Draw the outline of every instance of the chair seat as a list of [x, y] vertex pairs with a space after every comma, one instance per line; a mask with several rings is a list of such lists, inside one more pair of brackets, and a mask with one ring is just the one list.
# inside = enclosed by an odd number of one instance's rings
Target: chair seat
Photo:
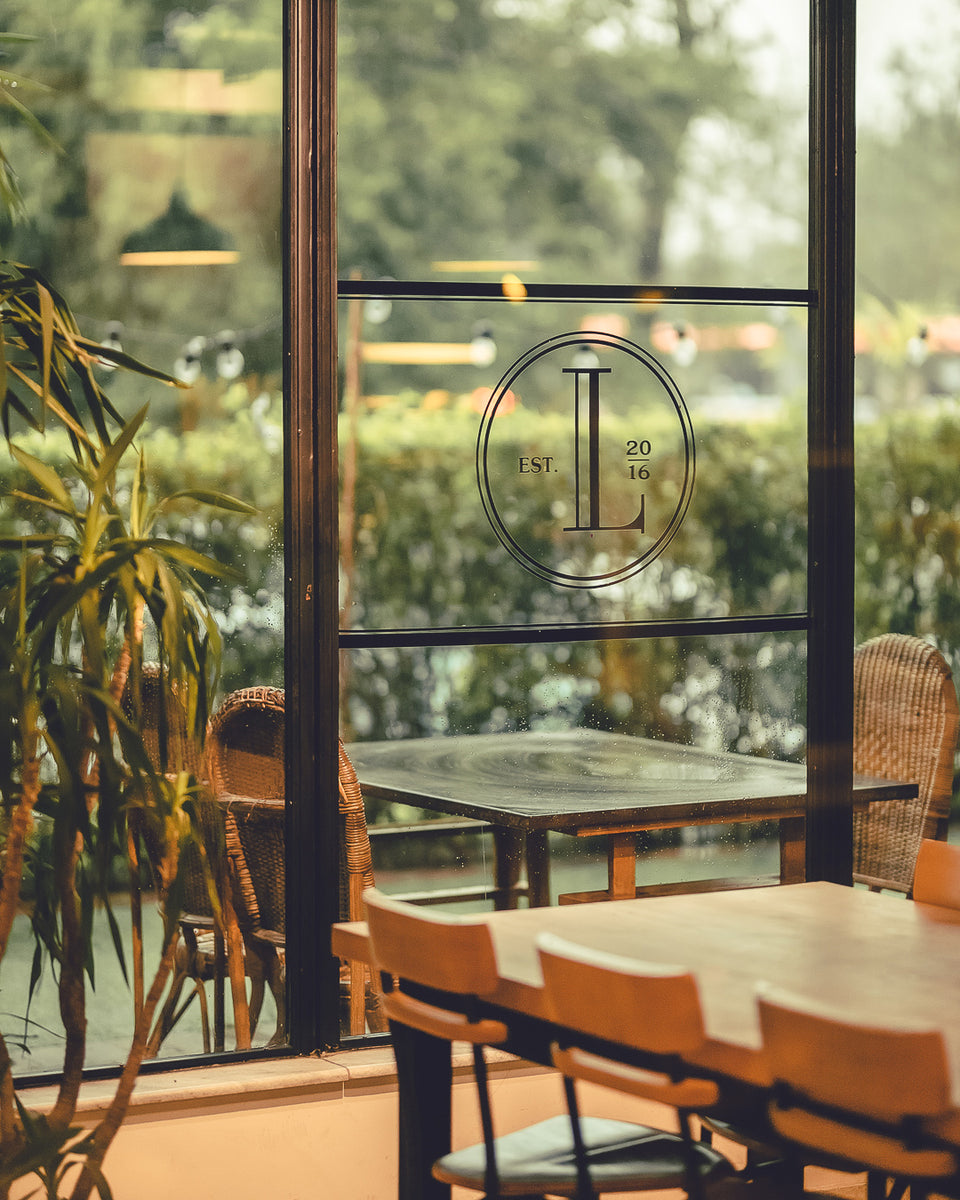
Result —
[[[683, 1144], [679, 1136], [629, 1122], [598, 1118], [582, 1118], [582, 1128], [589, 1159], [590, 1173], [596, 1192], [637, 1191], [684, 1187]], [[570, 1120], [565, 1116], [558, 1116], [496, 1139], [496, 1160], [501, 1193], [507, 1196], [546, 1192], [573, 1196], [578, 1188]], [[433, 1175], [441, 1182], [480, 1190], [484, 1189], [485, 1146], [481, 1143], [445, 1155], [434, 1164]], [[708, 1185], [733, 1173], [733, 1167], [725, 1157], [704, 1144], [693, 1147], [703, 1182]]]

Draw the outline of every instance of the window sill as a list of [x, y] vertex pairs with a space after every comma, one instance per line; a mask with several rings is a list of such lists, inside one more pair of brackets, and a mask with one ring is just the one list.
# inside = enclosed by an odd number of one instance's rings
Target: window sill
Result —
[[[191, 1108], [217, 1108], [286, 1102], [294, 1100], [344, 1099], [351, 1095], [395, 1091], [397, 1082], [396, 1067], [390, 1046], [357, 1049], [343, 1049], [322, 1055], [297, 1058], [261, 1059], [252, 1062], [213, 1064], [139, 1076], [129, 1108], [129, 1117], [148, 1116], [165, 1110]], [[110, 1106], [116, 1087], [116, 1079], [90, 1080], [82, 1086], [76, 1115], [85, 1122], [95, 1121]], [[504, 1052], [489, 1050], [486, 1057], [493, 1073], [516, 1075], [546, 1073], [549, 1069], [522, 1061]], [[56, 1100], [56, 1088], [49, 1085], [26, 1090], [22, 1095], [30, 1109], [47, 1110]], [[454, 1072], [458, 1076], [471, 1070], [472, 1058], [469, 1049], [457, 1047], [454, 1054]]]

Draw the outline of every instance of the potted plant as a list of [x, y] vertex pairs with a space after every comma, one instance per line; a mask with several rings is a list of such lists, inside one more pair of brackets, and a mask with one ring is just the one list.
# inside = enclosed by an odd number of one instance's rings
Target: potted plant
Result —
[[[46, 1114], [30, 1113], [17, 1095], [8, 1047], [0, 1035], [0, 1197], [22, 1176], [37, 1175], [46, 1197], [111, 1195], [102, 1171], [103, 1157], [123, 1121], [174, 959], [178, 935], [178, 864], [186, 845], [201, 843], [196, 780], [183, 773], [170, 777], [149, 758], [136, 718], [146, 630], [150, 632], [165, 686], [187, 707], [196, 737], [201, 740], [217, 673], [220, 640], [196, 573], [224, 574], [218, 562], [157, 533], [157, 518], [174, 505], [204, 503], [247, 514], [250, 507], [217, 494], [182, 492], [151, 501], [143, 455], [135, 446], [147, 409], [124, 423], [98, 384], [94, 366], [101, 359], [175, 385], [175, 381], [82, 336], [65, 302], [32, 269], [0, 263], [0, 421], [7, 444], [27, 482], [9, 498], [38, 516], [34, 527], [0, 541], [0, 778], [2, 877], [0, 884], [0, 964], [5, 956], [29, 861], [33, 867], [34, 979], [42, 955], [53, 963], [65, 1036], [63, 1066], [56, 1102]], [[150, 843], [163, 922], [162, 953], [148, 984], [137, 929], [133, 941], [136, 1024], [113, 1101], [97, 1128], [87, 1132], [74, 1122], [86, 1049], [85, 998], [92, 958], [91, 915], [95, 901], [104, 906], [119, 954], [124, 953], [107, 886], [110, 864], [127, 852], [135, 891], [139, 886], [139, 837]], [[22, 441], [62, 430], [67, 451], [58, 470], [24, 448]]]

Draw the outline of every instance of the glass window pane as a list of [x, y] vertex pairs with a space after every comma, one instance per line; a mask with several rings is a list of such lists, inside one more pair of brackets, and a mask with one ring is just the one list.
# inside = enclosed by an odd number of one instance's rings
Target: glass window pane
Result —
[[[169, 374], [185, 385], [173, 387], [116, 368], [106, 359], [96, 366], [97, 377], [125, 421], [149, 406], [136, 446], [143, 451], [147, 486], [154, 501], [169, 495], [144, 533], [171, 542], [170, 571], [195, 569], [214, 615], [211, 660], [217, 636], [223, 639], [222, 675], [211, 708], [239, 687], [283, 685], [282, 368], [282, 13], [277, 6], [244, 0], [179, 8], [108, 1], [94, 6], [45, 0], [7, 12], [3, 31], [30, 39], [4, 44], [4, 66], [24, 79], [18, 94], [50, 136], [49, 141], [8, 105], [0, 109], [0, 143], [17, 176], [23, 200], [23, 219], [2, 221], [3, 257], [38, 267], [72, 307], [84, 336]], [[18, 1073], [57, 1069], [62, 1065], [63, 1045], [54, 978], [48, 968], [28, 1005], [31, 940], [26, 914], [15, 930], [5, 1009], [29, 1021], [9, 1043]], [[94, 919], [97, 990], [90, 993], [87, 1065], [120, 1063], [133, 1028], [134, 995], [116, 960], [106, 914], [98, 902]], [[206, 900], [198, 950], [191, 950], [187, 929], [177, 961], [190, 970], [180, 999], [187, 1001], [200, 974], [214, 1020], [211, 904]], [[161, 1056], [202, 1054], [201, 1006], [195, 998], [158, 1047]], [[110, 876], [110, 896], [123, 942], [129, 975], [131, 910], [124, 856], [118, 851]], [[161, 931], [155, 896], [147, 894], [144, 910], [147, 983], [159, 959]], [[138, 495], [133, 466], [122, 467], [116, 499], [126, 520]], [[269, 988], [253, 1044], [264, 1045], [276, 1030], [276, 1007]], [[66, 446], [53, 432], [30, 450], [59, 464]], [[21, 507], [3, 506], [4, 535], [34, 519]], [[148, 610], [143, 653], [148, 660], [159, 654], [157, 627]], [[233, 1009], [227, 989], [225, 1050], [236, 1045]], [[209, 503], [215, 491], [244, 501], [244, 510]], [[205, 571], [194, 554], [208, 555], [224, 574]], [[247, 950], [247, 987], [256, 973]], [[9, 463], [3, 470], [5, 492], [11, 484]], [[177, 637], [165, 630], [167, 652]]]
[[382, 5], [373, 0], [344, 0], [340, 7], [339, 99], [339, 273], [416, 279], [489, 278], [511, 273], [527, 280], [806, 286], [806, 0], [675, 3], [530, 3], [523, 0], [477, 0], [439, 5], [423, 0]]
[[[689, 787], [721, 788], [742, 768], [742, 755], [802, 763], [805, 750], [805, 638], [794, 633], [716, 638], [671, 638], [513, 646], [364, 650], [344, 652], [345, 708], [341, 727], [364, 790], [377, 878], [388, 890], [420, 893], [476, 886], [488, 902], [496, 880], [496, 857], [488, 828], [470, 806], [523, 804], [560, 814], [550, 822], [551, 896], [580, 889], [584, 878], [606, 870], [606, 843], [594, 826], [605, 805], [657, 804]], [[660, 827], [655, 807], [638, 824], [654, 827], [638, 833], [637, 884], [778, 871], [776, 824], [748, 820]], [[566, 794], [581, 807], [581, 836], [563, 835]], [[402, 793], [408, 787], [421, 795], [419, 803]], [[521, 794], [529, 778], [531, 794]]]
[[[745, 793], [715, 820], [637, 819], [621, 839], [596, 827], [613, 821], [612, 794], [627, 805], [634, 776], [703, 788], [757, 767], [787, 770], [799, 796], [805, 787], [807, 480], [807, 3], [550, 3], [486, 0], [444, 5], [408, 0], [385, 11], [370, 0], [340, 4], [339, 99], [341, 730], [364, 786], [377, 880], [388, 890], [466, 906], [555, 901], [562, 893], [639, 883], [777, 873], [777, 832]], [[611, 626], [653, 621], [672, 623], [659, 637]], [[553, 823], [532, 822], [525, 804], [564, 810]], [[508, 794], [516, 808], [488, 819], [490, 798]], [[729, 622], [686, 637], [682, 621]], [[680, 287], [730, 289], [720, 297], [669, 292]]]
[[[665, 307], [653, 316], [639, 307], [596, 315], [571, 304], [481, 305], [394, 301], [389, 319], [375, 326], [357, 319], [364, 301], [345, 301], [345, 361], [340, 434], [344, 627], [358, 629], [723, 617], [802, 611], [805, 606], [806, 516], [806, 355], [804, 310], [706, 306], [680, 318]], [[406, 336], [388, 341], [394, 323]]]

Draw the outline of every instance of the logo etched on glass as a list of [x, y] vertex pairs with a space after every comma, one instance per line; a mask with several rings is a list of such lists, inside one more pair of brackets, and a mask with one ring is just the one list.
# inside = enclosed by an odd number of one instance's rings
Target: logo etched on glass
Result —
[[651, 563], [675, 536], [690, 504], [695, 474], [695, 451], [692, 427], [684, 400], [668, 372], [649, 352], [621, 337], [609, 333], [580, 331], [551, 338], [522, 355], [504, 374], [485, 407], [477, 442], [477, 479], [485, 512], [500, 542], [517, 561], [538, 577], [566, 587], [596, 588], [624, 581]]

